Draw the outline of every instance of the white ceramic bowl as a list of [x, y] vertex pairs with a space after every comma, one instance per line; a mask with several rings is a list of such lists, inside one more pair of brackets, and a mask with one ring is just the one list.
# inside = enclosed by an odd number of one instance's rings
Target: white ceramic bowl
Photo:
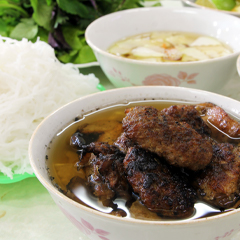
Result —
[[[240, 19], [229, 15], [213, 11], [193, 8], [174, 8], [155, 7], [151, 8], [140, 8], [113, 13], [102, 17], [90, 24], [86, 31], [86, 41], [93, 50], [100, 65], [106, 75], [113, 84], [117, 87], [122, 87], [140, 85], [144, 85], [144, 79], [150, 86], [152, 81], [156, 85], [168, 85], [188, 87], [212, 91], [216, 91], [224, 85], [232, 76], [236, 71], [236, 61], [237, 57], [240, 53]], [[118, 57], [107, 52], [107, 49], [115, 42], [126, 37], [150, 31], [170, 31], [193, 32], [214, 37], [227, 44], [232, 48], [234, 52], [227, 56], [215, 59], [204, 61], [188, 62], [152, 63]]]
[[[181, 0], [184, 6], [192, 7], [197, 8], [206, 9], [210, 9], [210, 8], [199, 5], [195, 3], [197, 1], [195, 0]], [[234, 15], [232, 16], [240, 17], [240, 13], [238, 12], [227, 11], [215, 9], [211, 9], [211, 10], [221, 12], [227, 14]]]
[[214, 216], [190, 221], [149, 221], [133, 219], [127, 219], [105, 214], [81, 205], [67, 197], [55, 188], [49, 178], [45, 158], [48, 146], [53, 137], [76, 117], [93, 110], [121, 102], [145, 99], [183, 100], [193, 102], [211, 102], [217, 104], [234, 115], [240, 117], [240, 102], [214, 93], [188, 88], [160, 86], [141, 86], [135, 87], [116, 89], [98, 93], [81, 98], [64, 106], [46, 118], [38, 127], [35, 131], [31, 139], [29, 147], [29, 156], [32, 167], [37, 177], [49, 192], [55, 202], [72, 223], [76, 225], [83, 233], [88, 234], [89, 238], [95, 240], [103, 239], [106, 240], [157, 240], [161, 239], [176, 240], [218, 240], [237, 239], [236, 236], [240, 231], [239, 218], [240, 220], [240, 209]]

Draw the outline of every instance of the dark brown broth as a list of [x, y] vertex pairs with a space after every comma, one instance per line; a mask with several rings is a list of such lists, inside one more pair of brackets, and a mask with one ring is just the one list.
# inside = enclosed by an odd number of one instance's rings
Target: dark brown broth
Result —
[[[142, 101], [126, 104], [121, 104], [97, 110], [92, 113], [87, 114], [73, 122], [68, 125], [64, 130], [57, 134], [50, 145], [50, 149], [48, 153], [48, 159], [47, 163], [49, 170], [50, 175], [58, 185], [62, 189], [66, 190], [66, 185], [75, 174], [79, 174], [74, 166], [78, 159], [78, 155], [75, 150], [72, 149], [69, 144], [70, 142], [70, 137], [79, 129], [87, 125], [96, 123], [97, 125], [101, 121], [107, 120], [105, 121], [113, 120], [121, 122], [125, 115], [125, 108], [139, 105], [152, 106], [157, 108], [161, 110], [175, 104], [180, 104], [176, 102], [156, 101]], [[67, 168], [70, 172], [64, 172], [64, 176], [57, 171], [61, 168]], [[56, 164], [59, 167], [56, 170]]]
[[[150, 101], [143, 101], [135, 102], [127, 104], [121, 104], [101, 109], [85, 115], [79, 119], [77, 119], [68, 125], [65, 129], [58, 133], [50, 144], [48, 153], [47, 164], [49, 170], [49, 174], [53, 180], [53, 183], [58, 187], [60, 191], [67, 191], [66, 187], [67, 185], [73, 177], [78, 176], [83, 179], [86, 178], [84, 170], [82, 169], [78, 171], [76, 164], [79, 159], [79, 157], [75, 150], [70, 146], [70, 138], [76, 131], [85, 127], [88, 125], [94, 125], [98, 126], [100, 121], [116, 121], [120, 123], [124, 117], [126, 108], [138, 105], [147, 106], [152, 106], [160, 110], [177, 104], [191, 104], [184, 102], [173, 102], [159, 101], [154, 100]], [[137, 207], [133, 211], [134, 218], [153, 220], [162, 220], [154, 213], [152, 213], [143, 206], [138, 202], [135, 202]], [[219, 210], [218, 213], [213, 211], [204, 209], [204, 206], [201, 206], [201, 211], [203, 212], [201, 217], [215, 215], [221, 213]], [[87, 205], [82, 202], [78, 200], [77, 201], [85, 205]]]

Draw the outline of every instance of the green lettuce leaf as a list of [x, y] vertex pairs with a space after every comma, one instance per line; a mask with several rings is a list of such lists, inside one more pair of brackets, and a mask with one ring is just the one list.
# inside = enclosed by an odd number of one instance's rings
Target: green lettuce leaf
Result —
[[71, 26], [62, 26], [62, 32], [64, 37], [66, 41], [72, 49], [80, 50], [83, 46], [81, 38], [84, 37], [84, 31], [78, 29], [78, 28]]
[[75, 15], [77, 15], [84, 18], [90, 18], [88, 9], [84, 4], [77, 0], [70, 0], [72, 1], [66, 0], [57, 0], [58, 6], [63, 10], [68, 13]]
[[26, 18], [28, 19], [23, 18], [19, 24], [17, 24], [15, 28], [11, 31], [10, 36], [10, 37], [15, 39], [20, 40], [23, 38], [32, 39], [37, 35], [38, 30], [38, 26], [32, 18]]
[[52, 15], [53, 5], [48, 5], [48, 3], [44, 0], [30, 0], [33, 10], [34, 11], [32, 15], [33, 18], [38, 25], [50, 31], [51, 27], [51, 21]]
[[20, 13], [23, 17], [29, 17], [29, 15], [27, 11], [21, 7], [15, 4], [10, 3], [6, 0], [0, 0], [0, 10], [7, 9], [13, 9]]
[[96, 61], [96, 58], [91, 48], [87, 45], [86, 45], [81, 48], [81, 49], [78, 53], [78, 54], [73, 62], [73, 63], [78, 64], [92, 62]]

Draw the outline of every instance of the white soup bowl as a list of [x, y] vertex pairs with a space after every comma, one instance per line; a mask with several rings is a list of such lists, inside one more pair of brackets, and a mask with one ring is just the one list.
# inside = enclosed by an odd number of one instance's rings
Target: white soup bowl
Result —
[[82, 205], [69, 198], [57, 189], [52, 182], [48, 173], [48, 167], [46, 161], [46, 156], [48, 152], [48, 147], [54, 136], [72, 122], [77, 117], [81, 117], [85, 113], [101, 108], [119, 103], [124, 103], [127, 101], [131, 101], [149, 99], [176, 101], [186, 101], [195, 103], [204, 102], [211, 102], [218, 105], [223, 108], [228, 112], [240, 118], [240, 102], [217, 94], [205, 91], [188, 88], [165, 86], [140, 86], [110, 90], [83, 97], [64, 106], [43, 120], [34, 132], [29, 145], [29, 155], [31, 164], [35, 174], [39, 180], [48, 191], [55, 202], [70, 221], [91, 239], [96, 240], [104, 239], [105, 240], [157, 240], [161, 239], [176, 240], [219, 240], [236, 239], [240, 231], [240, 209], [238, 209], [210, 217], [206, 217], [194, 220], [179, 221], [175, 220], [171, 221], [151, 221], [118, 217], [100, 212]]
[[[204, 9], [188, 8], [177, 8], [152, 7], [148, 8], [140, 8], [116, 12], [102, 17], [91, 23], [86, 30], [85, 35], [87, 43], [93, 50], [102, 69], [105, 74], [115, 87], [121, 87], [145, 85], [157, 85], [178, 86], [187, 87], [211, 91], [218, 91], [236, 72], [236, 61], [237, 57], [240, 53], [240, 19], [229, 15]], [[153, 31], [172, 31], [196, 33], [213, 37], [230, 46], [234, 52], [229, 55], [213, 59], [203, 61], [185, 62], [150, 62], [124, 58], [107, 52], [108, 48], [117, 41], [130, 36]]]

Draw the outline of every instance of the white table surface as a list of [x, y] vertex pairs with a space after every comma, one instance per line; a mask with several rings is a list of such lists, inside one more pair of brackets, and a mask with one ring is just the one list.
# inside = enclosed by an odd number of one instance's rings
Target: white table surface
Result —
[[[36, 178], [29, 178], [17, 183], [5, 184], [0, 185], [0, 239], [3, 240], [69, 240], [89, 240], [91, 236], [86, 236], [79, 231], [63, 214], [59, 208], [55, 204], [47, 191]], [[240, 100], [240, 77], [236, 74], [225, 86], [219, 93]], [[88, 67], [90, 68], [81, 69], [82, 74], [93, 73], [100, 79], [100, 83], [108, 89], [113, 88], [113, 86], [107, 79], [99, 67]], [[183, 6], [179, 0], [167, 0], [162, 2], [163, 7], [179, 6]]]

